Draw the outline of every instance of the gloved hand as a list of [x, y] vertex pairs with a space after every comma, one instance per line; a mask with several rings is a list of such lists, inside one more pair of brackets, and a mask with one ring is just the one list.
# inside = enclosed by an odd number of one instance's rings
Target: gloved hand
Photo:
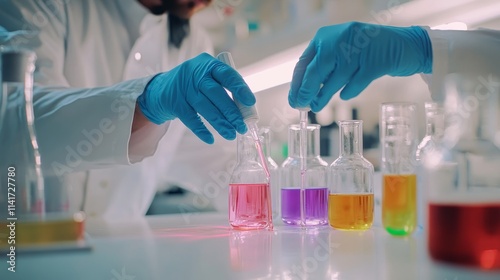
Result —
[[320, 111], [340, 88], [344, 87], [340, 95], [342, 99], [347, 100], [355, 97], [374, 80], [384, 75], [399, 76], [409, 76], [416, 73], [432, 73], [432, 49], [430, 40], [426, 31], [422, 28], [417, 26], [407, 27], [395, 27], [353, 22], [320, 28], [300, 58], [294, 70], [289, 97], [289, 103], [293, 108], [310, 107], [313, 112]]
[[210, 144], [214, 142], [213, 136], [202, 122], [199, 115], [203, 116], [216, 130], [220, 135], [229, 140], [235, 139], [236, 132], [244, 134], [247, 129], [239, 110], [224, 88], [226, 88], [233, 93], [233, 98], [239, 100], [243, 105], [250, 106], [254, 105], [256, 101], [253, 94], [238, 72], [207, 53], [203, 53], [194, 58], [183, 63], [171, 70], [157, 75], [150, 81], [145, 90], [138, 98], [138, 104], [143, 114], [152, 122], [156, 124], [161, 124], [168, 120], [178, 118], [202, 140]]

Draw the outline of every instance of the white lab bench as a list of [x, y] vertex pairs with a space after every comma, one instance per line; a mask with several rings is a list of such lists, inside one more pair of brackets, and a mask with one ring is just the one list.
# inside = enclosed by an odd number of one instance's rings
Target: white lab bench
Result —
[[91, 249], [51, 253], [19, 254], [17, 258], [17, 272], [6, 274], [5, 268], [0, 274], [2, 279], [72, 279], [140, 280], [145, 279], [343, 279], [422, 279], [461, 280], [500, 279], [500, 271], [489, 272], [437, 263], [428, 257], [425, 241], [425, 232], [420, 229], [409, 237], [401, 238], [389, 236], [377, 221], [373, 228], [365, 232], [347, 232], [334, 230], [329, 227], [305, 230], [290, 227], [277, 223], [273, 231], [234, 231], [229, 228], [227, 215], [223, 213], [187, 213], [173, 215], [149, 216], [140, 220], [117, 222], [106, 222], [99, 220], [88, 220], [86, 225]]

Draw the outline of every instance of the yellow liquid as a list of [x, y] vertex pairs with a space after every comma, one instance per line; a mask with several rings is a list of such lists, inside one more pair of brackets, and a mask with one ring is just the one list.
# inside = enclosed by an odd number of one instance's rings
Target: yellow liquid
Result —
[[34, 221], [15, 221], [15, 244], [8, 244], [8, 238], [11, 233], [10, 228], [6, 226], [10, 224], [4, 222], [0, 223], [0, 247], [7, 247], [11, 245], [19, 246], [28, 245], [37, 245], [48, 244], [58, 242], [78, 241], [83, 239], [84, 229], [84, 221], [77, 219], [66, 219], [62, 220]]
[[390, 234], [399, 236], [412, 234], [416, 226], [417, 215], [416, 212], [416, 174], [410, 174], [408, 175], [384, 175], [383, 178], [382, 214], [382, 221], [385, 228]]
[[373, 220], [374, 198], [374, 194], [329, 194], [329, 223], [333, 228], [343, 230], [364, 230], [368, 229], [372, 226]]

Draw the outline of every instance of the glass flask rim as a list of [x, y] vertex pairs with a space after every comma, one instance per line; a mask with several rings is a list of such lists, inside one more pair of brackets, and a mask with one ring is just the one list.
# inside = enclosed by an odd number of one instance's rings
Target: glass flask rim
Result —
[[360, 125], [360, 124], [362, 125], [363, 124], [363, 120], [339, 120], [335, 122], [340, 126], [342, 124], [356, 124]]
[[[318, 130], [320, 129], [320, 125], [318, 124], [307, 124], [306, 129], [307, 127], [307, 131], [314, 131], [318, 129]], [[291, 124], [288, 126], [289, 130], [298, 131], [301, 129], [300, 124]]]
[[389, 106], [407, 107], [412, 107], [417, 106], [417, 103], [415, 102], [399, 101], [397, 102], [384, 102], [380, 103], [381, 108], [382, 107]]

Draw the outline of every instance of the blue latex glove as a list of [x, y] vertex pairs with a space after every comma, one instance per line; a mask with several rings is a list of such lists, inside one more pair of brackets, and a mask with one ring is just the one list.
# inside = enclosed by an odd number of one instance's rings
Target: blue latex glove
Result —
[[235, 139], [236, 132], [244, 134], [247, 129], [239, 110], [224, 88], [226, 88], [233, 93], [233, 98], [239, 100], [243, 105], [250, 106], [254, 105], [256, 101], [253, 94], [238, 72], [207, 53], [203, 53], [196, 57], [181, 64], [170, 71], [156, 75], [148, 84], [143, 94], [140, 95], [137, 101], [142, 112], [152, 123], [161, 124], [168, 120], [178, 118], [202, 140], [210, 144], [214, 142], [213, 136], [201, 121], [200, 115], [204, 117], [215, 129], [220, 135], [229, 140]]
[[399, 76], [408, 76], [418, 73], [432, 73], [432, 49], [430, 40], [426, 31], [422, 28], [417, 26], [407, 27], [397, 27], [369, 24], [354, 22], [341, 24], [320, 28], [300, 58], [294, 70], [289, 97], [289, 103], [293, 108], [310, 107], [313, 112], [320, 111], [337, 91], [343, 87], [340, 97], [345, 100], [355, 97], [374, 80], [384, 75]]

